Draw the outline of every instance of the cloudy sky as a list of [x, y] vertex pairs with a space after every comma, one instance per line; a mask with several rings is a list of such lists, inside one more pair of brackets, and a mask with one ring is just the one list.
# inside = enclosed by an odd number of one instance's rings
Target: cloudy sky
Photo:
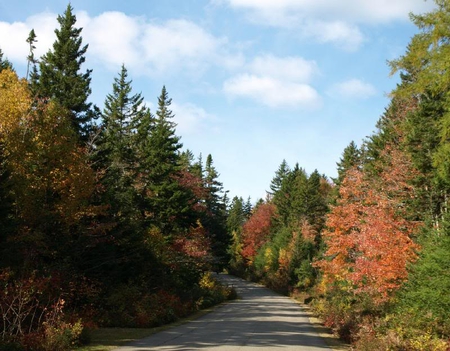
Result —
[[[297, 163], [309, 173], [315, 170], [330, 177], [336, 176], [336, 165], [345, 147], [353, 140], [358, 144], [375, 130], [375, 124], [389, 103], [387, 95], [395, 86], [399, 78], [390, 76], [386, 62], [403, 54], [410, 39], [418, 30], [410, 23], [408, 14], [429, 11], [435, 6], [433, 1], [409, 0], [147, 0], [71, 0], [78, 26], [82, 28], [83, 42], [89, 44], [85, 69], [93, 69], [91, 100], [101, 108], [122, 63], [128, 68], [135, 92], [141, 92], [150, 106], [154, 107], [163, 84], [173, 100], [172, 108], [176, 115], [177, 131], [184, 145], [198, 155], [212, 155], [221, 180], [231, 196], [251, 197], [253, 201], [265, 196], [275, 172], [284, 158], [292, 168]], [[28, 50], [26, 39], [30, 30], [34, 27], [38, 40], [36, 54], [41, 55], [49, 49], [55, 38], [56, 16], [63, 13], [68, 4], [60, 0], [0, 0], [0, 47], [21, 76], [25, 75]]]

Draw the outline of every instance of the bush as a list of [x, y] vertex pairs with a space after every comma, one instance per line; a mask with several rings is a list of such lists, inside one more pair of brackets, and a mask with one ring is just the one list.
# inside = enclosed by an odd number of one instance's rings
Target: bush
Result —
[[202, 277], [199, 283], [199, 286], [202, 291], [202, 295], [199, 299], [196, 304], [197, 308], [200, 309], [207, 308], [220, 303], [227, 300], [231, 300], [237, 297], [237, 294], [234, 288], [230, 287], [226, 287], [221, 284], [215, 279], [213, 277], [211, 273], [207, 272]]
[[8, 270], [0, 272], [0, 309], [1, 317], [0, 322], [1, 338], [0, 350], [26, 350], [59, 351], [72, 349], [74, 345], [78, 344], [83, 328], [81, 320], [74, 323], [69, 323], [65, 321], [67, 317], [64, 312], [65, 301], [58, 291], [54, 291], [52, 278], [38, 277], [34, 274], [18, 279]]

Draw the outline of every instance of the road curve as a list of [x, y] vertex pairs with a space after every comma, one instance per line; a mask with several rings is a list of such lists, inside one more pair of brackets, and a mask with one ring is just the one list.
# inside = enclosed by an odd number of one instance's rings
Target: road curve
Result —
[[277, 349], [303, 351], [332, 351], [317, 334], [307, 315], [298, 304], [286, 297], [277, 294], [268, 289], [232, 276], [222, 274], [218, 277], [224, 283], [235, 287], [240, 299], [223, 305], [212, 312], [188, 323], [171, 328], [114, 350], [115, 351], [186, 351], [197, 350], [206, 351], [210, 350], [219, 351], [249, 351], [254, 350], [261, 351]]

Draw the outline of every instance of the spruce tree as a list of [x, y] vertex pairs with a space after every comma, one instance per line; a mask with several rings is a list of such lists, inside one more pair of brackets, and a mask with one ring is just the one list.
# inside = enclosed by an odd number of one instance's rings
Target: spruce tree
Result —
[[31, 80], [34, 81], [38, 78], [37, 67], [38, 60], [35, 58], [34, 53], [35, 48], [36, 50], [35, 43], [37, 42], [36, 35], [34, 30], [33, 28], [30, 32], [28, 37], [26, 41], [29, 45], [29, 54], [27, 57], [27, 62], [28, 60], [27, 67], [26, 77], [27, 81], [30, 74], [30, 67], [31, 69]]
[[281, 189], [283, 181], [287, 175], [288, 175], [290, 170], [288, 165], [285, 159], [283, 159], [283, 160], [275, 174], [275, 175], [271, 182], [270, 186], [271, 192], [268, 193], [273, 196], [275, 194]]
[[181, 230], [187, 228], [195, 222], [195, 218], [193, 218], [190, 203], [192, 195], [189, 190], [182, 187], [179, 181], [181, 168], [180, 151], [182, 145], [179, 138], [175, 133], [175, 123], [171, 120], [174, 116], [170, 109], [171, 101], [164, 86], [158, 99], [158, 107], [153, 127], [146, 141], [146, 145], [145, 153], [141, 157], [141, 161], [145, 166], [147, 174], [147, 187], [148, 191], [147, 202], [149, 217], [150, 222], [161, 230], [164, 235], [169, 236], [176, 230]]
[[229, 259], [227, 256], [227, 249], [230, 243], [230, 239], [227, 232], [226, 223], [226, 207], [225, 198], [226, 194], [224, 191], [222, 183], [218, 179], [219, 175], [213, 164], [212, 156], [209, 154], [206, 159], [204, 183], [207, 191], [207, 196], [205, 200], [207, 215], [205, 219], [205, 228], [209, 231], [212, 241], [212, 248], [213, 254], [216, 258], [219, 268], [223, 268], [223, 266]]
[[3, 70], [8, 69], [13, 70], [13, 66], [11, 62], [5, 57], [6, 58], [3, 58], [4, 54], [0, 47], [0, 72]]
[[120, 73], [114, 80], [112, 89], [112, 93], [107, 95], [103, 115], [103, 121], [97, 147], [97, 162], [99, 167], [105, 169], [105, 174], [103, 181], [109, 198], [107, 201], [115, 213], [121, 213], [121, 215], [130, 214], [136, 210], [134, 200], [135, 202], [134, 182], [136, 179], [136, 165], [137, 161], [135, 157], [137, 151], [134, 144], [135, 135], [133, 128], [135, 124], [143, 119], [145, 115], [150, 113], [143, 103], [143, 98], [140, 93], [132, 95], [132, 81], [128, 79], [128, 73], [126, 67], [122, 65]]
[[40, 97], [53, 99], [69, 111], [72, 125], [77, 134], [81, 137], [81, 140], [87, 140], [90, 131], [92, 120], [98, 116], [98, 110], [88, 102], [88, 98], [91, 93], [90, 83], [92, 70], [86, 70], [83, 74], [81, 71], [88, 45], [82, 45], [81, 28], [75, 28], [76, 17], [73, 13], [73, 8], [69, 3], [63, 15], [57, 18], [60, 28], [55, 30], [56, 38], [52, 50], [49, 50], [42, 58], [39, 64], [40, 71], [38, 76], [34, 92]]
[[337, 164], [338, 177], [335, 179], [333, 179], [336, 185], [340, 185], [344, 179], [347, 171], [353, 167], [358, 166], [361, 161], [361, 153], [354, 141], [351, 141], [349, 145], [344, 149], [342, 156], [340, 160]]

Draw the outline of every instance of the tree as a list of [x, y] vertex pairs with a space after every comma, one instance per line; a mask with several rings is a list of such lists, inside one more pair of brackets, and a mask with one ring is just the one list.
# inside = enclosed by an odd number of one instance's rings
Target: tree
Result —
[[57, 103], [70, 112], [70, 118], [71, 124], [77, 134], [83, 140], [87, 140], [91, 125], [92, 120], [98, 116], [98, 111], [87, 101], [91, 91], [90, 85], [92, 70], [86, 70], [85, 73], [81, 73], [81, 68], [85, 60], [85, 54], [89, 45], [82, 46], [81, 28], [75, 28], [76, 16], [74, 15], [72, 6], [69, 3], [63, 15], [59, 15], [57, 19], [60, 26], [55, 32], [57, 38], [53, 45], [53, 49], [48, 51], [41, 59], [39, 66], [40, 71], [38, 79], [33, 89], [36, 89], [35, 93], [40, 97], [54, 99]]
[[259, 249], [266, 243], [269, 241], [272, 222], [275, 214], [275, 206], [270, 203], [264, 203], [259, 205], [247, 222], [243, 225], [242, 239], [243, 245], [242, 254], [248, 261], [252, 262]]
[[406, 208], [405, 203], [413, 194], [413, 188], [407, 183], [413, 172], [409, 158], [398, 150], [389, 148], [382, 154], [384, 163], [389, 166], [384, 169], [379, 178], [367, 178], [361, 169], [349, 170], [340, 188], [340, 197], [330, 213], [326, 223], [327, 229], [322, 234], [327, 245], [325, 256], [317, 265], [322, 269], [324, 279], [331, 291], [336, 283], [344, 290], [350, 291], [355, 294], [369, 296], [376, 304], [385, 303], [407, 278], [407, 266], [415, 260], [417, 247], [412, 238], [419, 224], [405, 219]]
[[219, 175], [213, 164], [212, 156], [209, 154], [206, 159], [205, 170], [204, 185], [207, 193], [205, 201], [207, 215], [205, 219], [205, 228], [209, 231], [211, 238], [213, 254], [215, 255], [217, 261], [221, 262], [222, 267], [229, 259], [227, 253], [227, 249], [230, 243], [230, 238], [227, 231], [226, 224], [226, 206], [225, 199], [226, 193], [224, 193], [223, 185], [218, 179]]
[[190, 202], [194, 195], [180, 184], [181, 167], [180, 152], [182, 145], [179, 137], [175, 135], [175, 124], [171, 120], [174, 116], [170, 108], [171, 100], [168, 96], [167, 90], [164, 86], [158, 99], [158, 107], [154, 124], [150, 134], [145, 142], [146, 146], [145, 149], [140, 157], [140, 161], [145, 168], [146, 172], [146, 183], [148, 206], [148, 214], [150, 222], [159, 228], [167, 237], [176, 229], [189, 228], [190, 225], [194, 224], [196, 219], [192, 217], [192, 209]]
[[30, 67], [32, 67], [31, 77], [31, 81], [35, 81], [38, 77], [37, 68], [36, 66], [38, 62], [34, 55], [34, 50], [36, 49], [35, 44], [37, 42], [36, 35], [34, 30], [33, 28], [30, 32], [28, 37], [26, 41], [29, 45], [29, 54], [27, 57], [27, 62], [28, 60], [27, 67], [26, 77], [27, 81], [30, 73]]
[[340, 160], [337, 164], [338, 177], [334, 180], [335, 184], [340, 185], [345, 177], [347, 171], [355, 167], [359, 166], [361, 159], [361, 153], [354, 141], [350, 141], [352, 142], [344, 149], [342, 156]]
[[3, 58], [4, 54], [0, 47], [0, 72], [7, 69], [12, 70], [13, 70], [13, 68], [12, 64], [7, 58]]
[[137, 149], [138, 143], [135, 128], [141, 132], [143, 120], [151, 113], [143, 102], [143, 98], [140, 93], [132, 95], [132, 81], [127, 79], [129, 73], [123, 64], [118, 77], [114, 78], [112, 93], [107, 95], [103, 115], [103, 121], [97, 145], [97, 161], [105, 173], [102, 182], [106, 188], [107, 202], [114, 212], [126, 217], [136, 213], [136, 196], [134, 183], [138, 174], [137, 166], [139, 153]]
[[14, 197], [13, 202], [17, 228], [10, 238], [11, 248], [23, 268], [41, 269], [45, 267], [72, 268], [81, 262], [90, 238], [95, 237], [91, 221], [98, 212], [96, 208], [90, 205], [90, 200], [95, 188], [95, 179], [84, 150], [77, 145], [76, 137], [65, 115], [66, 111], [55, 102], [33, 104], [26, 80], [19, 80], [15, 74], [7, 70], [0, 73], [2, 84], [0, 122], [0, 136], [5, 152], [5, 163], [9, 176], [8, 182]]
[[274, 195], [279, 191], [281, 190], [284, 179], [286, 178], [290, 171], [289, 167], [286, 161], [287, 160], [283, 160], [275, 174], [275, 175], [271, 182], [270, 187], [271, 192], [269, 194], [273, 196]]

